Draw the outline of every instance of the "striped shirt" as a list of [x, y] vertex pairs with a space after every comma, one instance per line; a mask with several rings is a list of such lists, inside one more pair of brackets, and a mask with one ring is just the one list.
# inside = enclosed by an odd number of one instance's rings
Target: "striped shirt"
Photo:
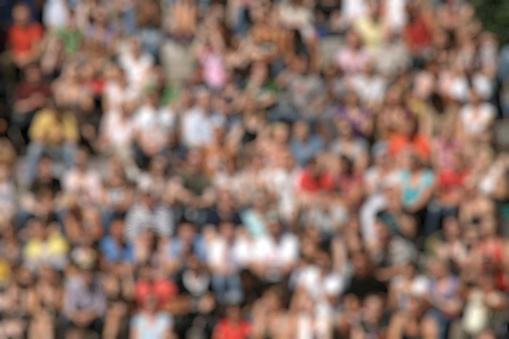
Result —
[[166, 237], [172, 235], [174, 228], [173, 214], [171, 209], [161, 204], [156, 205], [154, 209], [150, 209], [144, 204], [135, 204], [128, 212], [126, 218], [125, 236], [128, 242], [133, 243], [137, 236], [138, 236], [146, 230], [150, 229], [157, 235], [161, 237]]

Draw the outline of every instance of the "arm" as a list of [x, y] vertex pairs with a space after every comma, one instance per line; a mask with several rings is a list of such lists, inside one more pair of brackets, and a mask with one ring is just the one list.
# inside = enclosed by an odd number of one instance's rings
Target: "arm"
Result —
[[398, 339], [402, 338], [403, 326], [404, 320], [403, 316], [399, 313], [396, 313], [391, 317], [387, 333], [387, 339]]

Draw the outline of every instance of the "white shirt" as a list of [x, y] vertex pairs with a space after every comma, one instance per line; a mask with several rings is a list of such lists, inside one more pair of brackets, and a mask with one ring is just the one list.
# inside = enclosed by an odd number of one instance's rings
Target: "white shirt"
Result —
[[280, 241], [276, 243], [275, 239], [269, 235], [258, 238], [255, 242], [253, 250], [251, 254], [252, 261], [264, 263], [270, 267], [276, 269], [280, 268], [281, 266], [293, 263], [298, 259], [299, 244], [298, 239], [294, 234], [288, 233], [283, 233], [281, 237]]
[[137, 133], [141, 133], [141, 137], [149, 141], [157, 143], [164, 143], [169, 129], [164, 124], [171, 124], [171, 118], [167, 116], [172, 114], [165, 110], [161, 111], [149, 105], [144, 105], [138, 109], [133, 118], [134, 120], [134, 128]]
[[460, 119], [463, 125], [466, 132], [471, 135], [477, 135], [483, 133], [488, 128], [489, 124], [495, 117], [495, 108], [492, 104], [486, 103], [481, 103], [477, 109], [477, 115], [476, 110], [473, 105], [466, 105], [462, 107], [459, 113]]
[[191, 148], [204, 146], [213, 142], [214, 140], [214, 129], [224, 123], [224, 117], [214, 114], [206, 114], [200, 107], [194, 107], [183, 114], [181, 129], [183, 142], [186, 147]]
[[365, 0], [342, 0], [342, 13], [343, 17], [347, 22], [351, 22], [356, 19], [360, 17], [364, 17], [368, 14], [368, 9], [366, 5]]
[[121, 54], [119, 58], [119, 63], [126, 73], [127, 78], [130, 85], [139, 93], [140, 93], [143, 88], [146, 84], [150, 69], [151, 69], [154, 63], [154, 60], [151, 54], [144, 53], [137, 59], [135, 59], [131, 52], [127, 52]]
[[320, 268], [315, 265], [309, 265], [296, 272], [292, 279], [294, 279], [294, 286], [297, 288], [301, 287], [306, 289], [310, 296], [317, 301], [322, 301], [326, 299], [327, 295], [332, 295], [339, 296], [344, 289], [345, 281], [343, 275], [337, 272], [329, 272], [323, 276]]
[[69, 12], [65, 0], [50, 0], [45, 3], [43, 10], [43, 22], [45, 27], [50, 28], [62, 28], [67, 26], [69, 18]]
[[406, 8], [406, 0], [385, 0], [385, 18], [387, 21], [390, 28], [395, 32], [400, 32], [404, 27], [407, 21]]
[[136, 90], [129, 86], [125, 87], [127, 88], [122, 88], [118, 83], [113, 81], [109, 81], [105, 86], [104, 91], [105, 96], [108, 103], [108, 111], [120, 111], [122, 107], [122, 104], [126, 103], [133, 100], [137, 99], [138, 96]]
[[249, 260], [251, 245], [245, 237], [237, 237], [232, 244], [228, 244], [226, 240], [222, 236], [218, 235], [211, 240], [208, 249], [208, 256], [207, 261], [210, 268], [212, 269], [226, 265], [226, 266], [236, 270], [240, 268], [246, 267]]
[[360, 98], [366, 103], [381, 103], [385, 96], [386, 85], [385, 81], [381, 76], [375, 75], [371, 76], [363, 74], [357, 74], [352, 77], [352, 82], [353, 88]]
[[110, 144], [111, 147], [116, 148], [125, 148], [130, 146], [133, 140], [134, 136], [134, 124], [130, 118], [122, 118], [121, 113], [112, 111], [108, 114], [103, 115], [100, 130], [101, 130], [101, 134], [105, 136]]

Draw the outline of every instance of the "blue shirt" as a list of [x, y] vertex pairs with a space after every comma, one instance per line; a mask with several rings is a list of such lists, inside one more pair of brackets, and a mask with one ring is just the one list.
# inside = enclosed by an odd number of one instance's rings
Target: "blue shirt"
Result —
[[141, 339], [153, 339], [166, 338], [167, 333], [171, 328], [173, 322], [171, 317], [167, 314], [163, 312], [160, 312], [155, 315], [155, 318], [151, 321], [147, 314], [142, 313], [134, 316], [131, 321], [131, 326], [133, 330], [135, 330]]
[[401, 174], [402, 201], [404, 207], [409, 207], [413, 205], [418, 202], [424, 192], [433, 185], [434, 179], [434, 173], [430, 170], [423, 170], [420, 174], [419, 181], [415, 184], [411, 184], [411, 175], [410, 171], [403, 171]]
[[322, 140], [319, 136], [314, 135], [309, 138], [307, 142], [303, 142], [293, 139], [291, 140], [290, 145], [291, 150], [295, 160], [297, 161], [300, 166], [306, 165], [308, 161], [314, 157], [319, 151], [323, 149], [324, 144]]
[[134, 262], [134, 250], [132, 244], [127, 244], [122, 248], [118, 242], [110, 235], [102, 238], [99, 244], [101, 251], [107, 260], [111, 262], [122, 262], [120, 261], [129, 262]]

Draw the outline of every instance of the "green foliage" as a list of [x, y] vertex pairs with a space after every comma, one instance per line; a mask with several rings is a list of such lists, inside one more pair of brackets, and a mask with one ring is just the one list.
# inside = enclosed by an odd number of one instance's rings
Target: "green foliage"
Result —
[[486, 30], [493, 32], [497, 35], [501, 45], [509, 43], [509, 0], [469, 0], [476, 9], [477, 16], [481, 21]]

